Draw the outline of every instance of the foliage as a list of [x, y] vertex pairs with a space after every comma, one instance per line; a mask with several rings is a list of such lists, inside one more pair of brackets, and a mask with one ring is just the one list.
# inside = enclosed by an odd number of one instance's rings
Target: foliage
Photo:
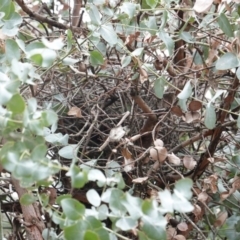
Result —
[[[42, 239], [47, 240], [114, 239], [239, 239], [239, 163], [239, 131], [240, 124], [239, 105], [239, 87], [240, 67], [239, 49], [240, 41], [239, 16], [239, 1], [174, 0], [152, 0], [132, 1], [116, 0], [106, 1], [102, 0], [74, 1], [69, 5], [69, 1], [45, 1], [0, 0], [0, 120], [1, 142], [0, 154], [1, 172], [1, 205], [2, 215], [0, 229], [6, 239]], [[8, 220], [12, 227], [11, 232], [5, 229], [3, 219]]]

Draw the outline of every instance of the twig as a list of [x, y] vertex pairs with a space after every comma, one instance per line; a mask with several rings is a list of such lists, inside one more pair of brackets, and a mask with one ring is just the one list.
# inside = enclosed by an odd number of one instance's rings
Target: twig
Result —
[[74, 31], [78, 32], [82, 32], [82, 29], [73, 26], [73, 27], [68, 26], [58, 22], [46, 17], [36, 13], [30, 10], [24, 2], [23, 0], [15, 0], [19, 6], [20, 6], [23, 11], [29, 15], [29, 17], [35, 19], [37, 21], [44, 23], [46, 23], [54, 27], [56, 27], [60, 29], [66, 30], [67, 29], [72, 29]]
[[[111, 140], [110, 137], [108, 137], [103, 144], [99, 147], [99, 151], [103, 151], [108, 144]], [[116, 126], [117, 127], [119, 127], [125, 120], [130, 114], [130, 113], [128, 110], [123, 116], [122, 118]]]

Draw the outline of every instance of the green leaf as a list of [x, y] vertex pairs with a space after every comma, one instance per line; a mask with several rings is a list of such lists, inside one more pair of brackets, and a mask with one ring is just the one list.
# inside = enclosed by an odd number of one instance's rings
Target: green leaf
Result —
[[71, 30], [69, 28], [67, 31], [67, 49], [69, 52], [72, 48], [73, 40], [73, 35]]
[[64, 198], [66, 199], [62, 199], [61, 202], [60, 201], [64, 213], [68, 219], [76, 221], [82, 219], [85, 213], [85, 208], [83, 204], [82, 204], [78, 201], [74, 199], [68, 198]]
[[102, 25], [99, 31], [103, 39], [111, 45], [113, 45], [117, 43], [118, 39], [117, 35], [115, 31], [112, 26], [113, 25]]
[[21, 95], [18, 93], [14, 95], [13, 95], [9, 102], [7, 104], [7, 108], [15, 114], [19, 114], [23, 112], [25, 108], [25, 102]]
[[101, 240], [97, 234], [93, 231], [89, 230], [87, 230], [84, 235], [84, 240]]
[[216, 114], [215, 109], [211, 103], [209, 104], [207, 104], [206, 109], [204, 122], [205, 126], [209, 129], [211, 129], [215, 128], [216, 124]]
[[85, 171], [80, 169], [79, 167], [74, 164], [72, 164], [69, 171], [67, 172], [66, 176], [70, 176], [71, 178], [71, 184], [73, 188], [81, 188], [87, 183], [88, 179], [87, 173]]
[[7, 53], [5, 53], [8, 60], [10, 62], [14, 59], [19, 60], [20, 58], [20, 50], [18, 45], [15, 41], [11, 39], [7, 39], [6, 42], [5, 46], [6, 52]]
[[146, 0], [147, 5], [151, 7], [152, 9], [156, 7], [159, 1], [160, 0]]
[[56, 200], [56, 203], [60, 205], [61, 200], [66, 199], [67, 199], [71, 198], [71, 194], [61, 194], [63, 195], [59, 195]]
[[58, 118], [57, 114], [52, 110], [46, 110], [42, 112], [42, 119], [44, 126], [47, 126], [45, 127], [55, 124], [57, 122]]
[[20, 203], [23, 205], [29, 205], [33, 203], [38, 199], [31, 194], [29, 193], [25, 193], [21, 196], [20, 201]]
[[240, 66], [240, 63], [238, 57], [234, 54], [229, 52], [227, 53], [220, 57], [221, 58], [217, 60], [216, 65], [216, 69], [219, 70], [225, 70], [233, 68]]
[[230, 24], [228, 19], [224, 13], [222, 12], [217, 19], [217, 21], [219, 25], [219, 26], [224, 33], [229, 37], [233, 37], [234, 36], [233, 32], [232, 27]]
[[165, 229], [157, 225], [154, 225], [151, 223], [145, 221], [144, 220], [143, 225], [141, 228], [142, 232], [144, 232], [146, 238], [143, 239], [154, 240], [163, 240], [161, 239], [165, 240], [166, 238], [166, 233]]
[[73, 159], [77, 154], [78, 149], [78, 145], [76, 144], [71, 144], [73, 145], [69, 145], [64, 147], [59, 150], [58, 154], [62, 157], [68, 159]]
[[77, 223], [71, 226], [67, 227], [64, 228], [64, 239], [69, 240], [79, 240], [84, 238], [84, 235], [88, 227], [88, 223], [85, 221], [78, 221]]
[[90, 189], [86, 194], [86, 196], [88, 200], [93, 206], [98, 207], [99, 207], [101, 203], [101, 199], [98, 193], [95, 189]]
[[170, 36], [169, 35], [169, 34], [162, 30], [161, 30], [158, 35], [159, 35], [159, 36], [163, 41], [167, 48], [170, 56], [173, 54], [174, 48], [174, 42]]
[[185, 85], [182, 91], [181, 90], [181, 94], [180, 92], [177, 97], [180, 99], [185, 99], [189, 98], [192, 94], [192, 90], [191, 81], [190, 79]]
[[102, 54], [98, 51], [91, 51], [90, 54], [90, 64], [91, 62], [92, 66], [96, 66], [101, 65], [105, 62], [104, 61]]
[[31, 56], [31, 60], [36, 64], [40, 66], [41, 66], [43, 62], [43, 58], [41, 54], [34, 54]]
[[43, 49], [39, 48], [38, 49], [34, 49], [28, 52], [27, 57], [28, 58], [29, 58], [37, 64], [43, 67], [48, 67], [52, 65], [55, 60], [57, 56], [56, 52], [54, 50], [50, 49], [42, 48]]
[[47, 148], [45, 144], [38, 144], [37, 146], [36, 144], [31, 154], [31, 157], [33, 161], [38, 161], [44, 158], [45, 158], [47, 152]]
[[123, 68], [129, 65], [132, 59], [132, 58], [133, 57], [124, 55], [121, 60], [121, 62], [122, 68]]
[[156, 79], [154, 83], [154, 91], [156, 96], [161, 99], [163, 98], [164, 90], [165, 85], [166, 81], [164, 77], [159, 77], [161, 78]]
[[103, 228], [103, 224], [97, 219], [91, 216], [88, 216], [86, 219], [91, 227], [89, 227], [89, 229], [91, 228], [98, 236], [100, 240], [104, 239], [105, 240], [109, 240], [109, 236], [108, 231]]

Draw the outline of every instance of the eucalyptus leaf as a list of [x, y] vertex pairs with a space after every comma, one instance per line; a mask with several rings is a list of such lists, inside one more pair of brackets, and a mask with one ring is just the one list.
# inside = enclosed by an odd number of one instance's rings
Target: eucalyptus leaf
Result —
[[180, 99], [185, 99], [189, 98], [192, 94], [192, 90], [191, 81], [189, 80], [185, 85], [183, 89], [178, 95], [177, 97]]
[[237, 127], [240, 128], [240, 115], [239, 113], [237, 120]]
[[191, 34], [188, 32], [184, 31], [180, 33], [180, 38], [187, 42], [188, 43], [194, 43], [195, 41], [195, 40]]
[[5, 46], [6, 50], [6, 56], [10, 63], [13, 59], [19, 60], [20, 58], [20, 50], [18, 45], [15, 41], [11, 39], [7, 39], [6, 42]]
[[101, 24], [101, 15], [98, 9], [95, 5], [92, 4], [90, 9], [89, 10], [89, 16], [91, 20], [91, 23], [98, 26]]
[[166, 85], [166, 81], [164, 77], [159, 77], [161, 78], [156, 79], [154, 83], [154, 91], [156, 96], [161, 99], [163, 98], [165, 83]]
[[174, 49], [174, 45], [175, 45], [173, 40], [172, 39], [169, 35], [169, 34], [162, 30], [161, 30], [158, 35], [159, 35], [159, 36], [163, 41], [167, 48], [170, 56], [173, 54]]
[[14, 113], [14, 114], [18, 114], [23, 112], [25, 108], [25, 102], [21, 95], [18, 93], [14, 95], [13, 95], [9, 102], [7, 104], [8, 109]]
[[21, 196], [20, 201], [21, 204], [27, 206], [25, 205], [29, 205], [33, 203], [38, 199], [31, 194], [29, 193], [25, 193]]
[[233, 33], [232, 26], [230, 24], [228, 19], [224, 13], [222, 12], [217, 19], [217, 21], [219, 25], [219, 26], [224, 33], [229, 37], [233, 37]]
[[68, 219], [73, 220], [78, 220], [82, 219], [85, 212], [85, 208], [83, 204], [82, 204], [78, 201], [74, 199], [68, 198], [63, 198], [60, 203], [62, 207], [63, 211]]
[[159, 1], [160, 0], [146, 0], [147, 5], [151, 7], [153, 9], [156, 7]]
[[129, 17], [131, 19], [135, 16], [136, 12], [136, 5], [135, 3], [127, 2], [123, 2], [120, 8], [122, 10], [120, 11], [126, 13]]
[[102, 65], [104, 62], [104, 60], [102, 54], [98, 51], [91, 51], [90, 54], [90, 63], [94, 66]]
[[216, 65], [216, 69], [219, 70], [225, 70], [233, 68], [240, 66], [240, 63], [238, 57], [234, 54], [229, 52], [227, 53], [226, 53], [217, 60]]
[[58, 154], [62, 157], [67, 159], [71, 159], [75, 157], [78, 149], [78, 145], [76, 144], [71, 144], [73, 145], [69, 145], [64, 147], [59, 150]]
[[90, 189], [86, 194], [86, 196], [88, 200], [93, 206], [98, 207], [100, 206], [101, 200], [100, 196], [99, 195], [95, 189]]
[[209, 129], [211, 129], [215, 128], [216, 124], [216, 114], [215, 109], [211, 103], [209, 104], [207, 104], [206, 109], [204, 121], [205, 126]]
[[103, 39], [111, 45], [115, 45], [117, 43], [118, 39], [117, 35], [112, 26], [112, 25], [108, 24], [110, 25], [103, 25], [101, 26], [99, 31]]
[[137, 220], [130, 217], [123, 217], [121, 218], [116, 221], [116, 226], [121, 229], [121, 230], [126, 231], [130, 230], [136, 227], [138, 223], [138, 221]]
[[132, 57], [130, 56], [123, 56], [121, 60], [121, 62], [122, 68], [123, 68], [129, 65], [131, 61]]

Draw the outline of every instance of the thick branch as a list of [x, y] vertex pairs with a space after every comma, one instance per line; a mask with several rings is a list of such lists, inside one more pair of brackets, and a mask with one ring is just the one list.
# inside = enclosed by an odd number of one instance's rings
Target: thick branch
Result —
[[[134, 92], [131, 92], [131, 96], [135, 102], [143, 112], [143, 113], [147, 114], [148, 117], [140, 131], [141, 134], [148, 132], [151, 132], [154, 128], [154, 127], [157, 122], [157, 116], [153, 113], [151, 109], [146, 103], [139, 95]], [[142, 145], [146, 148], [150, 146], [152, 142], [152, 137], [150, 136], [144, 136], [140, 139], [142, 139]]]
[[206, 152], [202, 154], [197, 166], [193, 175], [193, 180], [197, 180], [204, 172], [208, 166], [209, 162], [208, 158], [213, 156], [215, 152], [217, 146], [220, 140], [221, 134], [224, 129], [223, 125], [226, 118], [228, 114], [228, 111], [234, 99], [234, 97], [239, 85], [239, 81], [237, 77], [235, 77], [233, 83], [228, 90], [228, 96], [224, 99], [223, 110], [220, 111], [218, 117], [218, 123], [221, 123], [214, 129], [213, 133], [212, 138], [207, 151]]
[[73, 27], [77, 27], [80, 19], [80, 12], [82, 5], [82, 0], [74, 0], [74, 4], [72, 16], [72, 25]]
[[[42, 234], [42, 232], [45, 227], [45, 226], [42, 219], [40, 217], [33, 204], [28, 205], [26, 206], [21, 204], [22, 211], [23, 215], [25, 228], [27, 233], [27, 239], [36, 240], [41, 240], [43, 239]], [[12, 183], [15, 189], [18, 194], [19, 200], [23, 194], [27, 193], [27, 190], [21, 187], [18, 180], [17, 180], [12, 177]]]

